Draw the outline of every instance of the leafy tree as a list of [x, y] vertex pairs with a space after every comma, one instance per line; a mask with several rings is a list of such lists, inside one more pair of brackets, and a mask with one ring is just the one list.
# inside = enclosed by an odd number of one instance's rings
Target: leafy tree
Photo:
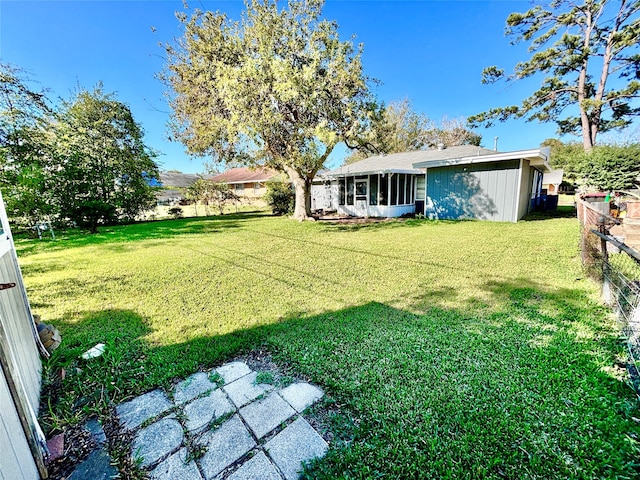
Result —
[[408, 98], [400, 101], [393, 102], [386, 106], [383, 115], [373, 121], [366, 137], [368, 141], [365, 148], [361, 147], [353, 151], [345, 161], [345, 164], [353, 163], [375, 153], [396, 153], [426, 149], [434, 147], [441, 143], [447, 147], [467, 144], [480, 145], [481, 136], [469, 130], [463, 120], [443, 118], [439, 124], [428, 118], [425, 114], [414, 111]]
[[33, 225], [52, 212], [52, 208], [46, 181], [44, 160], [48, 147], [44, 133], [44, 128], [48, 121], [51, 111], [45, 91], [38, 91], [29, 87], [30, 81], [23, 70], [11, 65], [0, 63], [0, 182], [9, 215], [15, 218], [25, 218], [29, 224]]
[[158, 169], [154, 160], [155, 154], [144, 144], [142, 127], [136, 123], [128, 106], [114, 99], [112, 94], [105, 94], [100, 84], [91, 91], [80, 89], [69, 101], [64, 101], [50, 132], [54, 148], [49, 169], [56, 174], [52, 187], [61, 215], [95, 232], [99, 224], [116, 222], [121, 220], [130, 221], [143, 211], [151, 208], [155, 203], [155, 188], [151, 186], [152, 180], [158, 180]]
[[363, 74], [361, 62], [362, 45], [355, 49], [350, 41], [340, 41], [337, 23], [321, 20], [322, 0], [290, 0], [286, 8], [279, 8], [275, 0], [247, 0], [245, 13], [239, 22], [232, 22], [222, 13], [195, 11], [189, 18], [185, 12], [177, 15], [184, 28], [184, 36], [173, 45], [165, 45], [169, 63], [160, 77], [174, 93], [170, 101], [173, 111], [172, 133], [194, 154], [211, 155], [214, 161], [238, 162], [261, 165], [285, 172], [296, 187], [295, 219], [303, 219], [310, 215], [310, 191], [312, 180], [339, 141], [353, 142], [377, 107], [368, 94], [367, 80]]
[[188, 197], [205, 205], [205, 208], [210, 205], [214, 205], [218, 208], [220, 215], [224, 215], [224, 208], [228, 202], [241, 200], [226, 182], [217, 182], [200, 177], [187, 189]]
[[267, 188], [267, 192], [264, 198], [267, 203], [271, 208], [274, 215], [290, 215], [294, 210], [295, 195], [290, 183], [285, 181], [270, 181], [266, 183]]
[[[548, 8], [538, 5], [524, 13], [512, 13], [507, 19], [506, 34], [512, 38], [512, 43], [529, 42], [530, 58], [517, 64], [512, 74], [506, 77], [507, 83], [539, 75], [544, 75], [540, 88], [518, 105], [496, 108], [469, 118], [471, 125], [491, 125], [495, 120], [504, 121], [511, 117], [544, 122], [557, 122], [559, 134], [581, 134], [584, 150], [593, 149], [598, 133], [627, 126], [640, 109], [632, 102], [640, 96], [640, 56], [638, 46], [640, 42], [640, 1], [584, 0], [580, 3], [569, 0], [553, 0]], [[491, 83], [505, 78], [505, 71], [492, 65], [483, 71], [483, 83]], [[610, 80], [617, 80], [615, 88]]]
[[578, 185], [586, 189], [594, 189], [603, 191], [620, 190], [634, 188], [638, 185], [640, 176], [640, 144], [620, 145], [597, 145], [590, 152], [585, 152], [581, 144], [574, 142], [564, 143], [556, 139], [548, 139], [543, 142], [543, 146], [551, 146], [551, 162], [554, 167], [563, 169], [565, 180]]

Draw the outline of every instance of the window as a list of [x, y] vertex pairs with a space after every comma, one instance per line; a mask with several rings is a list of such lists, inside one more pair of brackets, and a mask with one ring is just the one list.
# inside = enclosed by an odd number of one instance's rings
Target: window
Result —
[[369, 182], [369, 205], [378, 205], [378, 185], [379, 175], [371, 175]]
[[244, 193], [244, 184], [236, 184], [235, 186], [235, 190], [236, 194], [241, 195], [245, 194]]
[[254, 195], [259, 195], [260, 193], [261, 184], [259, 182], [255, 182], [257, 183], [254, 183]]
[[388, 205], [388, 180], [389, 174], [382, 174], [379, 179], [380, 180], [379, 185], [379, 205]]
[[346, 180], [347, 205], [354, 205], [354, 192], [355, 188], [354, 181], [354, 177], [348, 177]]
[[344, 178], [340, 178], [339, 181], [339, 205], [345, 205], [345, 183], [346, 179]]
[[397, 205], [398, 189], [398, 176], [396, 175], [390, 174], [391, 193], [390, 194], [390, 205]]
[[406, 185], [406, 175], [404, 174], [399, 174], [398, 177], [398, 182], [399, 186], [398, 191], [398, 205], [402, 205], [408, 202], [405, 201]]
[[407, 175], [406, 178], [407, 178], [406, 185], [406, 204], [413, 204], [414, 202], [413, 196], [414, 192], [414, 178], [416, 178], [412, 175]]

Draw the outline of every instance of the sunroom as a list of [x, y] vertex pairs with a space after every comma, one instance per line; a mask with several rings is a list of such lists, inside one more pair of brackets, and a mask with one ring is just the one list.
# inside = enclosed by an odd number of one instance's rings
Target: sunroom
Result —
[[416, 212], [416, 197], [418, 180], [424, 178], [424, 171], [412, 168], [411, 163], [415, 160], [413, 154], [396, 154], [392, 157], [382, 156], [371, 157], [353, 164], [349, 164], [324, 174], [324, 178], [329, 178], [337, 184], [338, 196], [337, 210], [338, 214], [360, 217], [397, 217]]

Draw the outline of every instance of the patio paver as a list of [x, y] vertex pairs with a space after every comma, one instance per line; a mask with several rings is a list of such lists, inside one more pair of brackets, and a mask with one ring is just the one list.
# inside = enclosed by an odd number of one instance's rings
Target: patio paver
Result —
[[[172, 400], [161, 390], [154, 390], [117, 406], [116, 412], [124, 429], [135, 433], [130, 455], [142, 457], [141, 467], [155, 480], [295, 480], [302, 469], [302, 463], [324, 455], [328, 447], [325, 441], [301, 415], [304, 410], [325, 395], [321, 389], [305, 382], [299, 382], [282, 389], [270, 385], [256, 384], [257, 372], [251, 370], [246, 363], [237, 361], [228, 363], [214, 370], [225, 381], [220, 389], [207, 372], [199, 372], [178, 383], [173, 390]], [[279, 431], [287, 422], [291, 423]]]

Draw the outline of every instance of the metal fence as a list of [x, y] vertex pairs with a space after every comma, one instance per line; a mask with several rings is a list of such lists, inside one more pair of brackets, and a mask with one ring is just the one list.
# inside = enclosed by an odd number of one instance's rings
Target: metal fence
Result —
[[626, 362], [631, 385], [640, 396], [640, 254], [622, 242], [620, 238], [611, 235], [610, 228], [621, 223], [618, 219], [609, 216], [602, 207], [580, 200], [577, 203], [578, 217], [581, 227], [581, 239], [582, 261], [587, 272], [602, 282], [604, 300], [613, 310], [618, 318], [628, 353]]

